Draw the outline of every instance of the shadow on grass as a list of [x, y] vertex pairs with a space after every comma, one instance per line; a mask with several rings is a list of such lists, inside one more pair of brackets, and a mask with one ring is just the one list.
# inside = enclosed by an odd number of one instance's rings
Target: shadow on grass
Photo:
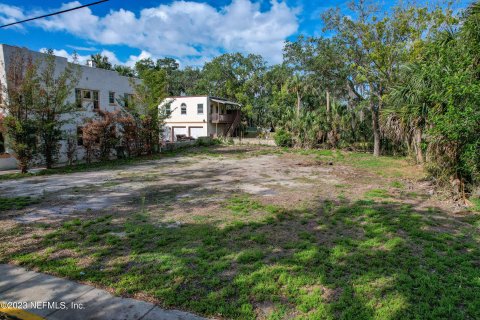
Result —
[[[7, 256], [1, 257], [5, 261], [13, 261], [51, 273], [112, 288], [122, 295], [146, 294], [165, 307], [175, 307], [209, 316], [244, 319], [266, 316], [273, 318], [346, 319], [440, 319], [475, 319], [480, 313], [480, 274], [478, 216], [461, 219], [452, 218], [438, 210], [416, 211], [407, 205], [366, 201], [338, 204], [326, 201], [317, 207], [306, 209], [286, 210], [247, 199], [233, 203], [249, 212], [263, 215], [259, 222], [236, 221], [234, 209], [232, 221], [225, 227], [206, 222], [178, 225], [158, 224], [146, 212], [130, 216], [120, 222], [111, 215], [89, 220], [71, 220], [39, 240], [35, 246], [22, 246]], [[24, 235], [40, 227], [33, 225], [17, 231]], [[1, 235], [8, 244], [9, 236]]]

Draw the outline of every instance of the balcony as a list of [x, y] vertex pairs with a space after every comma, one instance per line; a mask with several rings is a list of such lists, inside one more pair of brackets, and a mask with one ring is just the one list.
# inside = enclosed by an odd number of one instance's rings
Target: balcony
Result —
[[235, 118], [235, 114], [224, 114], [212, 113], [211, 116], [211, 122], [215, 124], [232, 123], [233, 123]]

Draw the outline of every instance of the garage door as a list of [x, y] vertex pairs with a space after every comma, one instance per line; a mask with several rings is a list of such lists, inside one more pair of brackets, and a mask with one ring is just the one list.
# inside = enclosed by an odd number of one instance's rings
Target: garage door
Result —
[[187, 128], [185, 127], [173, 127], [173, 133], [174, 137], [173, 137], [176, 142], [177, 139], [177, 135], [183, 135], [188, 136]]
[[189, 128], [190, 132], [190, 136], [194, 138], [199, 138], [197, 137], [205, 136], [204, 129], [203, 127], [191, 127]]

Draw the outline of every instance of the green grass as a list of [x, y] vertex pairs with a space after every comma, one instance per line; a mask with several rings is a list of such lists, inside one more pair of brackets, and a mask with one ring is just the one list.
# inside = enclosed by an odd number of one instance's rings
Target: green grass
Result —
[[[328, 201], [303, 203], [290, 210], [262, 202], [264, 198], [238, 194], [226, 199], [212, 211], [173, 228], [159, 218], [169, 213], [166, 207], [158, 212], [149, 212], [149, 204], [184, 205], [185, 200], [175, 199], [181, 189], [150, 190], [138, 199], [138, 212], [125, 217], [112, 214], [94, 218], [72, 219], [61, 224], [31, 224], [0, 231], [0, 239], [6, 239], [0, 249], [0, 262], [14, 262], [46, 272], [108, 288], [120, 295], [140, 295], [154, 299], [164, 307], [186, 310], [209, 317], [229, 319], [257, 319], [259, 306], [266, 305], [271, 312], [267, 319], [476, 319], [480, 313], [480, 215], [472, 214], [468, 217], [451, 217], [437, 209], [413, 210], [410, 206], [395, 202], [387, 189], [373, 189], [366, 192], [362, 201], [350, 203], [344, 194], [349, 185], [337, 184], [340, 202]], [[382, 157], [377, 159], [370, 155], [328, 150], [295, 150], [300, 154], [324, 161], [350, 165], [384, 176], [395, 177], [387, 188], [405, 189], [397, 170], [405, 164], [403, 159]], [[182, 154], [205, 156], [245, 157], [263, 155], [267, 151], [253, 150], [246, 154], [241, 150], [226, 152], [213, 148], [201, 147], [194, 150], [182, 150]], [[135, 163], [140, 159], [104, 164], [106, 168]], [[72, 170], [95, 170], [103, 168], [99, 165]], [[31, 236], [36, 242], [15, 241]], [[104, 186], [115, 186], [115, 182], [107, 182]], [[272, 149], [278, 152], [293, 152], [288, 150]], [[168, 153], [160, 156], [173, 156], [179, 153]], [[400, 191], [410, 198], [415, 195]]]
[[387, 190], [381, 189], [373, 189], [366, 192], [365, 195], [366, 198], [389, 198], [391, 197]]
[[6, 174], [0, 174], [0, 181], [9, 180], [15, 180], [27, 177], [33, 176], [36, 174], [30, 173], [23, 174], [21, 173], [8, 173]]
[[470, 207], [471, 211], [475, 211], [480, 212], [480, 198], [471, 198], [470, 200], [472, 204], [471, 209]]
[[405, 188], [405, 184], [403, 182], [396, 180], [390, 183], [391, 187], [399, 189], [403, 189]]
[[262, 204], [258, 201], [253, 199], [247, 195], [242, 195], [238, 196], [234, 196], [227, 200], [226, 204], [226, 208], [228, 208], [233, 214], [241, 216], [248, 216], [256, 213], [257, 212], [262, 211], [273, 214], [280, 211], [278, 207], [271, 205], [266, 205], [266, 206]]
[[30, 197], [14, 197], [10, 198], [0, 197], [0, 211], [13, 210], [17, 210], [22, 209], [32, 204], [37, 202], [38, 201]]
[[244, 264], [254, 262], [261, 260], [264, 256], [264, 254], [263, 250], [259, 249], [249, 249], [242, 251], [239, 255], [237, 259], [238, 262]]
[[338, 150], [318, 149], [309, 149], [305, 150], [301, 149], [285, 148], [282, 151], [309, 156], [313, 156], [320, 161], [324, 161], [333, 162], [333, 164], [342, 164], [352, 166], [356, 168], [363, 169], [381, 176], [389, 178], [419, 178], [419, 175], [424, 175], [421, 169], [412, 167], [405, 157], [384, 156], [376, 157], [371, 153], [359, 152], [351, 152]]
[[[72, 219], [57, 227], [53, 226], [33, 246], [29, 243], [7, 254], [0, 247], [0, 261], [13, 261], [62, 276], [112, 288], [118, 294], [140, 293], [157, 299], [164, 307], [188, 310], [202, 315], [230, 319], [256, 319], [256, 306], [264, 304], [271, 306], [270, 319], [476, 319], [480, 313], [480, 284], [478, 219], [470, 219], [466, 225], [435, 210], [415, 211], [409, 206], [398, 203], [385, 204], [367, 200], [339, 205], [327, 200], [321, 207], [300, 208], [288, 211], [262, 204], [246, 196], [238, 196], [226, 201], [226, 207], [213, 214], [212, 219], [219, 214], [241, 215], [254, 212], [264, 219], [249, 219], [220, 227], [216, 222], [203, 220], [176, 228], [166, 228], [152, 220], [149, 212], [131, 215], [124, 220], [115, 219], [115, 214], [93, 219]], [[8, 231], [21, 237], [50, 227], [42, 224], [33, 224]], [[69, 249], [70, 255], [57, 254]]]
[[227, 208], [231, 210], [233, 214], [244, 215], [248, 215], [260, 209], [263, 206], [258, 202], [254, 200], [253, 201], [250, 197], [244, 196], [236, 196], [229, 199], [227, 204]]

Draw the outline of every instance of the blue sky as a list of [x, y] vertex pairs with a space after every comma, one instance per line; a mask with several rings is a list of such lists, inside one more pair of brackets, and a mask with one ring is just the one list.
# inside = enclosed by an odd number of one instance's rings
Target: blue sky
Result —
[[[100, 52], [108, 56], [112, 62], [132, 65], [138, 59], [148, 57], [157, 58], [165, 56], [176, 58], [183, 65], [201, 65], [216, 55], [227, 52], [240, 52], [261, 54], [271, 63], [281, 62], [283, 41], [295, 39], [299, 34], [312, 35], [320, 35], [322, 27], [320, 17], [321, 12], [333, 7], [345, 10], [349, 0], [186, 0], [182, 1], [152, 0], [111, 0], [96, 6], [33, 22], [26, 23], [19, 26], [0, 29], [0, 43], [22, 46], [35, 50], [46, 48], [54, 49], [57, 55], [68, 57], [75, 51], [80, 55], [81, 60], [85, 60], [90, 54]], [[87, 3], [94, 0], [67, 1], [51, 0], [47, 1], [29, 0], [0, 0], [0, 23], [6, 23]], [[393, 4], [394, 0], [388, 0], [382, 4], [387, 8]]]

